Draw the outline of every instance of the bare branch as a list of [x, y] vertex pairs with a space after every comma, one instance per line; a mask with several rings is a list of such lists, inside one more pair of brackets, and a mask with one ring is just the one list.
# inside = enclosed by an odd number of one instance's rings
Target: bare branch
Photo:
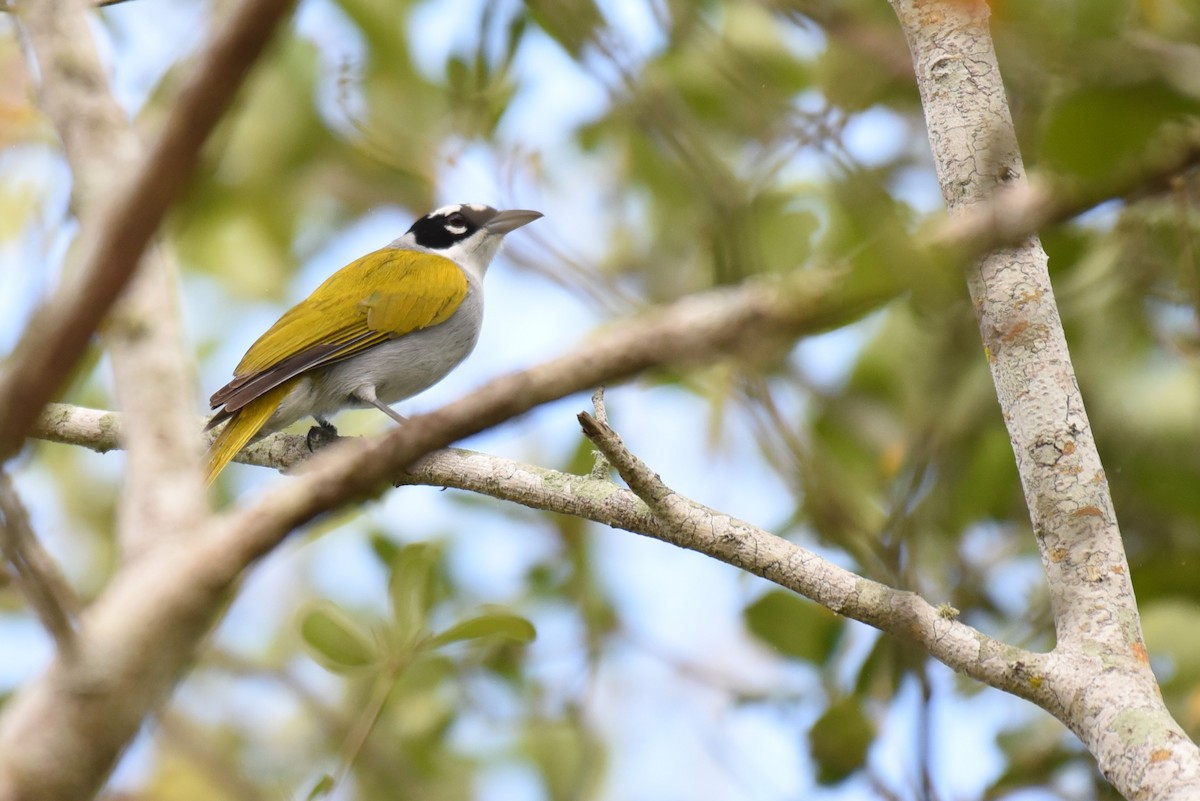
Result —
[[[600, 423], [608, 424], [608, 418], [604, 395], [606, 387], [600, 386], [593, 394], [591, 399], [596, 418]], [[610, 477], [611, 471], [611, 466], [608, 460], [600, 450], [593, 451], [594, 462], [591, 472], [591, 476], [598, 479]]]
[[99, 410], [59, 403], [49, 403], [34, 423], [30, 431], [32, 437], [62, 444], [71, 444], [86, 447], [99, 453], [104, 453], [121, 448], [123, 416], [117, 412]]
[[[469, 450], [452, 448], [432, 452], [390, 478], [397, 485], [425, 485], [466, 490], [540, 510], [578, 516], [636, 533], [653, 535], [658, 525], [644, 504], [630, 492], [615, 486], [607, 475], [598, 481], [589, 476], [578, 476]], [[119, 448], [122, 414], [61, 404], [50, 404], [33, 429], [33, 436], [57, 443], [80, 445], [102, 453]], [[288, 470], [311, 458], [305, 436], [279, 433], [266, 438], [244, 450], [240, 456], [243, 463]]]
[[[458, 449], [439, 450], [423, 457], [393, 479], [402, 484], [423, 484], [468, 490], [540, 510], [576, 516], [694, 550], [756, 574], [802, 594], [846, 616], [908, 638], [916, 631], [932, 655], [950, 666], [990, 684], [1044, 704], [1053, 701], [1037, 693], [1041, 683], [1030, 678], [1044, 675], [1049, 666], [1044, 656], [1007, 646], [961, 623], [912, 593], [902, 592], [855, 575], [794, 544], [747, 523], [720, 514], [674, 493], [624, 446], [613, 430], [585, 413], [579, 417], [585, 433], [637, 492], [614, 486], [611, 479], [569, 474], [486, 454]], [[69, 433], [104, 448], [116, 441], [100, 431], [119, 427], [119, 415], [61, 406], [52, 411], [61, 439]], [[247, 450], [249, 456], [289, 452], [299, 461], [306, 455], [305, 437], [298, 435], [275, 435], [273, 444]]]
[[628, 450], [614, 429], [583, 412], [578, 417], [584, 433], [607, 457], [636, 494], [647, 504], [660, 524], [651, 536], [708, 555], [762, 577], [813, 600], [835, 612], [923, 645], [931, 655], [954, 669], [993, 686], [1044, 705], [1058, 703], [1038, 682], [1029, 682], [1029, 676], [1043, 674], [1048, 668], [1047, 657], [1004, 644], [945, 614], [914, 593], [901, 591], [854, 574], [803, 548], [752, 525], [689, 500], [667, 487], [655, 472]]
[[43, 624], [56, 640], [60, 652], [66, 660], [73, 660], [77, 653], [76, 633], [73, 618], [79, 612], [79, 602], [54, 562], [41, 546], [32, 528], [27, 512], [6, 472], [0, 471], [0, 549], [15, 571], [19, 584], [31, 606], [37, 613]]

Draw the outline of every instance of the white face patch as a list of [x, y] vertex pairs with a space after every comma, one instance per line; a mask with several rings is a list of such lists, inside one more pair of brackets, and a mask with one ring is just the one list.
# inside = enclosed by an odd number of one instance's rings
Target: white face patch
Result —
[[[447, 216], [452, 213], [457, 211], [461, 211], [464, 206], [460, 204], [451, 204], [437, 209], [426, 216]], [[478, 204], [470, 204], [471, 208], [479, 209]]]
[[469, 203], [467, 204], [453, 204], [447, 205], [430, 212], [428, 216], [439, 216], [437, 215], [447, 216], [455, 211], [470, 210], [479, 213], [486, 211], [489, 207], [487, 204], [479, 203]]
[[466, 232], [466, 226], [447, 223], [444, 227], [449, 233], [456, 235], [460, 235]]

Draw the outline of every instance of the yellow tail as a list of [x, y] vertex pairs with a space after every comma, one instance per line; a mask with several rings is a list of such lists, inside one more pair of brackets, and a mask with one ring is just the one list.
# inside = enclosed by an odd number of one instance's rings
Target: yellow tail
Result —
[[206, 483], [210, 485], [241, 449], [255, 437], [278, 408], [283, 399], [293, 386], [294, 381], [287, 381], [251, 401], [235, 412], [225, 424], [213, 441], [209, 449], [209, 462]]

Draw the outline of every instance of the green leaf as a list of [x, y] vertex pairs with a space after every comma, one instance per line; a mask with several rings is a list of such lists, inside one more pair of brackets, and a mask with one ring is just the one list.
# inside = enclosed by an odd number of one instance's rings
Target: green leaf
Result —
[[427, 628], [427, 614], [431, 601], [431, 592], [436, 554], [433, 548], [423, 543], [417, 543], [403, 547], [392, 562], [389, 589], [395, 627], [400, 633], [402, 640], [411, 643], [421, 636]]
[[602, 763], [598, 748], [579, 721], [569, 718], [558, 720], [534, 719], [527, 722], [522, 750], [541, 775], [546, 797], [551, 801], [567, 801], [571, 799], [594, 797], [598, 777], [603, 774], [596, 767]]
[[496, 611], [477, 616], [460, 622], [433, 637], [431, 641], [434, 646], [439, 646], [454, 642], [489, 637], [498, 637], [522, 643], [531, 642], [536, 636], [535, 626], [524, 618], [510, 613]]
[[525, 6], [530, 15], [543, 31], [557, 42], [574, 57], [580, 57], [586, 44], [596, 36], [596, 31], [603, 27], [603, 17], [594, 0], [527, 0]]
[[396, 543], [384, 535], [379, 533], [373, 533], [370, 538], [370, 546], [377, 559], [386, 567], [390, 569], [393, 564], [399, 555], [401, 549]]
[[744, 616], [747, 627], [753, 634], [785, 655], [821, 664], [830, 657], [842, 630], [842, 621], [835, 615], [819, 605], [782, 590], [775, 590], [769, 592], [745, 609]]
[[1167, 123], [1198, 112], [1197, 102], [1176, 93], [1162, 83], [1153, 82], [1116, 87], [1089, 87], [1067, 96], [1051, 112], [1045, 134], [1043, 158], [1054, 168], [1087, 179], [1104, 179], [1130, 159], [1145, 153], [1154, 136]]
[[331, 774], [326, 773], [321, 776], [306, 797], [306, 801], [316, 801], [329, 797], [335, 786], [335, 781]]
[[809, 732], [810, 752], [818, 768], [818, 781], [823, 784], [833, 784], [846, 778], [864, 764], [868, 749], [874, 737], [874, 726], [862, 710], [857, 697], [849, 696], [832, 704], [816, 722]]
[[1193, 688], [1200, 676], [1200, 639], [1189, 635], [1200, 615], [1200, 606], [1195, 599], [1181, 595], [1152, 600], [1143, 605], [1142, 620], [1145, 642], [1151, 656], [1170, 656], [1172, 672], [1162, 684], [1175, 688]]
[[323, 604], [304, 615], [300, 627], [301, 636], [315, 658], [332, 671], [342, 673], [354, 671], [376, 664], [380, 659], [373, 640], [344, 612], [332, 604]]

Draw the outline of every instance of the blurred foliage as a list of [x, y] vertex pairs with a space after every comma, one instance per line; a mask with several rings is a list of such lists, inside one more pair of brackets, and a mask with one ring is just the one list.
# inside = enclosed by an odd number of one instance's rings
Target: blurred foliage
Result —
[[[293, 31], [277, 40], [208, 148], [205, 168], [173, 215], [171, 238], [190, 279], [204, 275], [229, 299], [199, 333], [201, 352], [256, 301], [287, 298], [296, 268], [346, 226], [383, 207], [421, 214], [436, 201], [438, 181], [472, 148], [487, 150], [504, 186], [525, 181], [589, 200], [597, 215], [568, 221], [562, 231], [596, 232], [605, 249], [586, 257], [568, 241], [519, 251], [513, 261], [558, 281], [611, 314], [756, 276], [839, 265], [852, 283], [899, 279], [905, 291], [836, 335], [778, 358], [657, 377], [711, 402], [713, 443], [749, 425], [762, 457], [795, 498], [776, 531], [819, 548], [866, 575], [957, 607], [965, 621], [1027, 648], [1051, 648], [1053, 637], [1027, 512], [958, 266], [922, 263], [911, 238], [938, 203], [908, 50], [886, 4], [875, 0], [720, 0], [619, 3], [535, 0], [523, 4], [338, 0], [323, 7], [354, 56], [334, 64], [313, 37]], [[291, 622], [271, 634], [254, 663], [216, 649], [204, 656], [159, 730], [150, 791], [170, 787], [161, 797], [248, 798], [283, 787], [326, 798], [346, 769], [356, 798], [465, 799], [504, 766], [519, 765], [551, 800], [602, 798], [613, 745], [586, 697], [607, 659], [629, 644], [631, 624], [603, 570], [590, 524], [489, 503], [487, 511], [547, 537], [546, 555], [528, 569], [523, 589], [500, 611], [448, 568], [441, 550], [396, 545], [414, 530], [403, 520], [363, 541], [391, 582], [388, 612], [333, 605], [312, 585], [293, 587]], [[1124, 531], [1153, 663], [1175, 714], [1193, 736], [1200, 735], [1200, 650], [1188, 634], [1200, 610], [1200, 447], [1200, 222], [1194, 213], [1200, 182], [1192, 173], [1042, 234], [1077, 369]], [[1167, 145], [1179, 127], [1194, 125], [1200, 88], [1200, 4], [1192, 0], [995, 0], [992, 27], [1027, 165], [1076, 182], [1100, 182]], [[745, 598], [744, 628], [776, 667], [802, 669], [819, 679], [804, 737], [817, 781], [885, 784], [871, 750], [905, 686], [929, 687], [924, 655], [890, 638], [871, 638], [823, 609], [755, 582]], [[63, 549], [78, 556], [71, 578], [86, 597], [103, 588], [115, 559], [111, 525], [117, 483], [89, 453], [38, 444], [29, 458], [54, 479]], [[1013, 700], [1015, 722], [994, 740], [1002, 765], [983, 797], [1000, 799], [1034, 787], [1062, 797], [1111, 798], [1088, 756], [1060, 726]], [[525, 63], [532, 48], [550, 49], [604, 96], [604, 104], [543, 153], [512, 132], [552, 122], [512, 118], [522, 99], [560, 62]], [[0, 145], [6, 158], [50, 142], [11, 35], [0, 41]], [[534, 613], [570, 621], [583, 663], [568, 701], [528, 661]], [[35, 183], [0, 183], [0, 245], [22, 240], [48, 260], [53, 247], [37, 214], [45, 199]], [[201, 714], [244, 692], [283, 697], [262, 720], [232, 722]], [[449, 55], [433, 69], [415, 56], [419, 14], [454, 32]], [[140, 114], [151, 127], [170, 103], [189, 64], [186, 57], [166, 72]], [[71, 399], [99, 407], [110, 403], [103, 378], [80, 381]], [[583, 443], [556, 466], [587, 473], [592, 452]], [[905, 722], [913, 740], [936, 735], [927, 713]], [[360, 750], [347, 760], [346, 742], [373, 708]], [[462, 732], [474, 725], [490, 732], [485, 747], [464, 747]], [[21, 610], [20, 596], [1, 588], [0, 610]], [[132, 2], [102, 12], [110, 18], [141, 13]], [[916, 776], [892, 797], [920, 798]]]
[[817, 778], [821, 784], [833, 784], [843, 780], [863, 767], [874, 732], [871, 722], [861, 707], [859, 699], [849, 696], [831, 704], [813, 725], [809, 733], [811, 754], [818, 767]]
[[[504, 611], [492, 610], [462, 620], [435, 634], [429, 630], [429, 614], [433, 597], [437, 551], [421, 543], [396, 550], [385, 563], [392, 605], [391, 618], [373, 625], [374, 638], [362, 630], [350, 614], [326, 602], [303, 614], [300, 624], [301, 637], [312, 655], [331, 671], [363, 680], [371, 685], [371, 699], [351, 727], [340, 768], [341, 777], [349, 772], [371, 732], [387, 710], [387, 703], [395, 691], [400, 697], [393, 702], [405, 712], [404, 730], [412, 732], [414, 728], [426, 734], [445, 733], [453, 711], [430, 696], [437, 689], [422, 683], [415, 687], [402, 682], [405, 678], [426, 673], [428, 664], [436, 668], [430, 672], [439, 679], [449, 679], [446, 662], [436, 653], [445, 646], [469, 640], [524, 643], [534, 640], [536, 630], [526, 619]], [[318, 779], [310, 798], [334, 797], [340, 777], [327, 774]], [[434, 723], [433, 730], [421, 725], [423, 709], [425, 719]], [[376, 549], [382, 556], [387, 549]]]
[[805, 601], [792, 593], [772, 589], [746, 608], [745, 617], [748, 630], [787, 656], [817, 663], [825, 663], [832, 655], [842, 630], [836, 615], [823, 607]]

